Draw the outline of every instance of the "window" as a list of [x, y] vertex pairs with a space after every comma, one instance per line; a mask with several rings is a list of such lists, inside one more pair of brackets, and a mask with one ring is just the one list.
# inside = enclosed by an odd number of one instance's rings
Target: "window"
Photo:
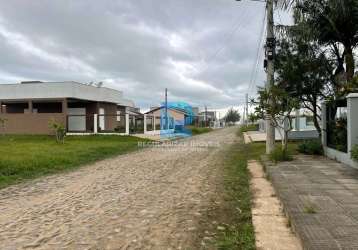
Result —
[[116, 114], [117, 112], [117, 117], [116, 118], [118, 122], [121, 121], [121, 116], [120, 118], [121, 112], [122, 111], [117, 111]]
[[307, 117], [306, 118], [306, 125], [307, 127], [314, 126], [314, 121], [313, 116], [309, 116]]
[[33, 112], [36, 113], [62, 113], [62, 103], [60, 102], [34, 102], [33, 105]]
[[27, 102], [25, 103], [4, 103], [3, 110], [7, 113], [25, 113], [25, 111], [28, 111], [28, 104]]

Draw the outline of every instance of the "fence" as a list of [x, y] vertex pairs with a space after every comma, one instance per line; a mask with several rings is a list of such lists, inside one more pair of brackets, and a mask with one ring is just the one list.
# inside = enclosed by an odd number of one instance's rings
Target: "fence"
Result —
[[[164, 133], [179, 131], [183, 131], [188, 124], [183, 121], [177, 121], [172, 117], [165, 118], [160, 116], [151, 116], [146, 114], [142, 116], [138, 115], [123, 114], [119, 115], [115, 114], [95, 114], [91, 115], [68, 115], [66, 121], [67, 133], [85, 134], [128, 134], [148, 134], [157, 135]], [[205, 121], [201, 121], [193, 119], [192, 124], [198, 123], [205, 127]]]
[[100, 133], [126, 133], [126, 116], [124, 115], [103, 115], [101, 114], [96, 116], [97, 118], [97, 132]]
[[348, 142], [347, 133], [347, 100], [345, 99], [326, 104], [326, 120], [327, 142], [327, 146], [336, 150], [347, 153], [347, 140]]
[[358, 93], [350, 93], [345, 100], [341, 100], [333, 103], [324, 103], [322, 106], [322, 132], [323, 130], [322, 141], [326, 156], [356, 168], [358, 168], [358, 163], [351, 159], [351, 151], [354, 146], [358, 144], [358, 118], [357, 114], [358, 106]]
[[129, 118], [129, 130], [130, 134], [139, 134], [144, 133], [144, 117], [140, 116], [134, 116], [130, 115]]
[[90, 115], [67, 115], [66, 123], [67, 133], [82, 134], [106, 134], [110, 133], [119, 134], [129, 134], [127, 127], [127, 114], [122, 115], [110, 114], [92, 114]]

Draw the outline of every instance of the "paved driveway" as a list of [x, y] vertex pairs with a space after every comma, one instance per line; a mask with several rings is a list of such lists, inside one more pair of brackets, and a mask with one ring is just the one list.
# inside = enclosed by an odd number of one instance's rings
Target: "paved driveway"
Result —
[[10, 187], [0, 191], [0, 249], [89, 249], [183, 249], [190, 248], [198, 240], [194, 237], [198, 222], [208, 207], [215, 188], [214, 182], [220, 167], [219, 156], [225, 146], [234, 142], [237, 128], [229, 128], [185, 140], [186, 145], [178, 145], [173, 147], [148, 149], [102, 161], [69, 173], [44, 178], [28, 183]]

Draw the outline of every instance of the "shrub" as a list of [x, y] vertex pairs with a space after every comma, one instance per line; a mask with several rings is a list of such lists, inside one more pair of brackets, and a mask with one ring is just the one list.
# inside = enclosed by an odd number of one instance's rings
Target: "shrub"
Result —
[[57, 122], [53, 119], [49, 121], [49, 128], [53, 130], [55, 134], [56, 138], [56, 141], [59, 142], [64, 143], [64, 139], [66, 134], [66, 130], [64, 125], [61, 123]]
[[358, 145], [355, 145], [352, 150], [351, 152], [351, 156], [353, 160], [358, 161]]
[[270, 160], [274, 162], [274, 163], [286, 161], [292, 161], [293, 159], [292, 155], [286, 150], [283, 150], [282, 147], [276, 147], [273, 152], [269, 155]]
[[298, 151], [303, 154], [312, 155], [323, 155], [323, 147], [321, 142], [319, 141], [321, 140], [310, 140], [302, 142], [298, 146]]

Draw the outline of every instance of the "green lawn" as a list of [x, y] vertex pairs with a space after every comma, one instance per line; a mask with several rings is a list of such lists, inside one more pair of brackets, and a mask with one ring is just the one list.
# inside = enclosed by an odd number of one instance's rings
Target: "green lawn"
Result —
[[46, 136], [0, 136], [0, 188], [28, 179], [30, 179], [45, 175], [57, 173], [65, 170], [69, 170], [87, 163], [93, 162], [108, 157], [128, 152], [137, 149], [138, 141], [144, 141], [136, 137], [122, 136], [72, 136], [66, 137], [65, 144], [60, 144], [56, 143], [54, 137]]

